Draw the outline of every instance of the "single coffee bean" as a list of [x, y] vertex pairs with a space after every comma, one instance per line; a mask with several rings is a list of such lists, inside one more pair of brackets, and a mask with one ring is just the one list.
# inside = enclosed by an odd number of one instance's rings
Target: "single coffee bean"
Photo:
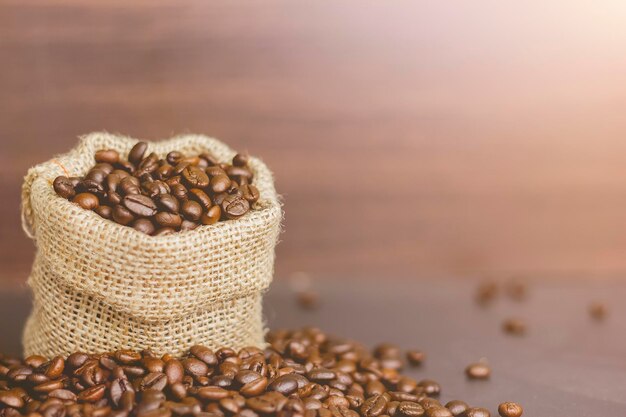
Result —
[[200, 219], [202, 224], [207, 225], [213, 224], [219, 221], [219, 220], [221, 216], [221, 210], [220, 206], [212, 206], [207, 212], [202, 214]]
[[258, 190], [254, 185], [249, 184], [245, 184], [241, 186], [240, 185], [239, 189], [242, 193], [242, 196], [252, 204], [258, 201], [260, 197], [260, 194]]
[[421, 387], [426, 395], [433, 396], [439, 395], [441, 390], [440, 384], [435, 381], [427, 379], [424, 379], [418, 383], [418, 387]]
[[190, 348], [190, 353], [198, 359], [210, 366], [214, 366], [218, 364], [218, 358], [216, 354], [210, 349], [204, 346], [199, 345], [195, 345]]
[[159, 207], [169, 212], [174, 213], [178, 213], [180, 208], [180, 204], [178, 200], [173, 196], [169, 194], [161, 194], [156, 200]]
[[170, 188], [165, 182], [158, 180], [154, 181], [142, 183], [142, 188], [146, 195], [153, 198], [163, 195], [168, 195], [170, 192]]
[[187, 183], [191, 188], [206, 188], [209, 184], [209, 178], [205, 172], [201, 169], [195, 166], [189, 165], [182, 172], [183, 177]]
[[233, 157], [232, 164], [235, 166], [242, 167], [247, 165], [249, 160], [249, 156], [245, 154], [239, 153]]
[[469, 407], [467, 403], [463, 401], [457, 400], [452, 400], [445, 404], [445, 406], [451, 412], [453, 416], [458, 417], [463, 415], [463, 414]]
[[269, 384], [268, 389], [270, 391], [275, 391], [279, 392], [284, 395], [287, 396], [294, 392], [298, 389], [298, 383], [296, 378], [292, 374], [287, 374], [279, 377]]
[[215, 193], [219, 193], [226, 192], [229, 188], [231, 184], [231, 179], [226, 175], [218, 175], [211, 178], [210, 182], [211, 190]]
[[205, 169], [205, 173], [210, 177], [212, 178], [219, 175], [227, 175], [225, 171], [220, 167], [220, 166], [216, 165], [214, 166], [210, 166]]
[[169, 235], [175, 233], [176, 231], [175, 229], [168, 227], [163, 227], [159, 229], [152, 235], [155, 236], [160, 236]]
[[97, 196], [93, 194], [89, 193], [80, 193], [75, 196], [72, 201], [77, 204], [84, 209], [89, 210], [93, 210], [99, 206], [99, 200]]
[[491, 371], [490, 367], [485, 363], [480, 362], [478, 363], [471, 364], [466, 367], [465, 372], [469, 379], [487, 379], [490, 377]]
[[511, 318], [504, 321], [502, 325], [504, 332], [512, 335], [521, 336], [525, 334], [527, 329], [526, 324], [523, 320], [516, 318]]
[[505, 402], [500, 404], [498, 408], [498, 412], [501, 417], [518, 417], [522, 416], [523, 412], [523, 408], [518, 404], [514, 402]]
[[73, 182], [70, 178], [64, 176], [60, 176], [55, 179], [53, 183], [53, 187], [56, 193], [61, 197], [66, 199], [70, 199], [75, 196], [75, 192]]
[[594, 302], [590, 304], [589, 309], [589, 313], [592, 318], [597, 321], [601, 321], [605, 319], [608, 313], [608, 309], [607, 309], [606, 305], [600, 302]]
[[193, 375], [206, 375], [209, 370], [207, 364], [200, 360], [195, 358], [187, 358], [182, 361], [183, 366], [187, 372]]
[[94, 194], [100, 196], [104, 195], [104, 187], [103, 183], [95, 180], [89, 179], [85, 179], [80, 182], [76, 189], [80, 191]]
[[113, 208], [112, 215], [113, 220], [118, 223], [122, 225], [127, 225], [134, 221], [135, 217], [128, 209], [121, 205], [118, 205]]
[[104, 397], [106, 391], [106, 387], [103, 383], [86, 389], [78, 394], [78, 400], [80, 401], [94, 403], [98, 401]]
[[489, 411], [487, 409], [483, 408], [473, 407], [474, 408], [470, 408], [465, 412], [464, 417], [490, 417], [491, 415]]
[[133, 222], [132, 227], [136, 230], [143, 233], [148, 235], [152, 235], [155, 231], [156, 230], [154, 225], [151, 220], [144, 218], [139, 218]]
[[95, 153], [95, 158], [96, 162], [101, 163], [116, 164], [119, 160], [119, 154], [117, 151], [110, 149], [106, 149], [108, 150], [100, 150]]
[[142, 195], [136, 195], [135, 194], [124, 197], [123, 201], [123, 205], [132, 213], [139, 216], [149, 217], [155, 215], [157, 211], [156, 205], [152, 199], [146, 196]]
[[219, 164], [219, 162], [217, 158], [213, 155], [207, 152], [204, 152], [199, 155], [200, 158], [206, 162], [207, 167], [212, 166]]
[[[403, 401], [398, 404], [397, 410], [397, 414], [408, 417], [419, 417], [424, 415], [425, 411], [423, 407], [419, 403], [415, 402], [407, 401]], [[440, 416], [443, 417], [445, 416]]]
[[151, 153], [151, 154], [144, 158], [139, 164], [135, 173], [136, 177], [140, 177], [144, 174], [148, 173], [150, 174], [155, 171], [158, 167], [158, 157], [155, 153]]
[[140, 163], [143, 159], [148, 146], [146, 142], [139, 141], [135, 144], [130, 151], [128, 155], [128, 161], [136, 165]]
[[450, 410], [442, 406], [443, 407], [432, 407], [425, 411], [426, 417], [453, 417], [453, 415]]
[[17, 408], [22, 408], [25, 403], [21, 392], [17, 389], [13, 389], [6, 391], [0, 391], [0, 403], [10, 407]]
[[181, 216], [177, 214], [168, 212], [158, 212], [154, 218], [157, 223], [161, 226], [166, 227], [170, 227], [175, 229], [180, 227], [182, 220]]
[[200, 189], [196, 188], [193, 188], [189, 190], [189, 198], [190, 198], [196, 201], [201, 205], [204, 210], [208, 210], [212, 205], [211, 199], [210, 198], [205, 192]]
[[181, 152], [177, 151], [172, 151], [167, 154], [166, 159], [169, 164], [173, 165], [177, 165], [184, 157], [184, 156]]
[[236, 219], [242, 216], [247, 213], [250, 209], [250, 205], [248, 201], [241, 197], [237, 196], [227, 196], [221, 204], [222, 213], [229, 219]]
[[98, 170], [102, 171], [107, 175], [111, 174], [114, 170], [115, 169], [113, 164], [108, 163], [98, 163], [91, 169], [94, 170]]
[[360, 410], [362, 415], [366, 417], [376, 417], [381, 415], [384, 411], [386, 407], [388, 400], [382, 395], [375, 395], [366, 399], [362, 406]]
[[424, 352], [417, 350], [411, 350], [406, 353], [407, 361], [413, 366], [420, 366], [423, 362], [425, 358], [425, 356]]
[[191, 221], [198, 221], [202, 215], [203, 211], [202, 208], [198, 202], [191, 200], [186, 200], [182, 205], [181, 212], [185, 218]]
[[181, 223], [180, 230], [183, 231], [188, 231], [196, 229], [199, 225], [196, 223], [192, 221], [188, 220], [183, 220]]
[[252, 172], [248, 169], [244, 167], [231, 166], [226, 169], [227, 175], [231, 178], [240, 183], [246, 183], [246, 184], [251, 182], [253, 177]]
[[219, 400], [228, 397], [230, 393], [226, 389], [215, 386], [209, 386], [203, 387], [198, 389], [197, 394], [199, 398], [206, 400]]

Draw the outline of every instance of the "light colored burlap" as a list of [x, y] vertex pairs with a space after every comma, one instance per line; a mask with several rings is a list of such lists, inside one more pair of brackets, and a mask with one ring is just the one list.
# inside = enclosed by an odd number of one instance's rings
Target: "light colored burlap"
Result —
[[[257, 158], [251, 158], [249, 164], [261, 196], [254, 209], [238, 220], [221, 222], [189, 231], [158, 237], [147, 236], [129, 227], [118, 225], [57, 196], [51, 182], [59, 175], [82, 176], [94, 165], [93, 154], [100, 149], [115, 149], [125, 156], [137, 140], [105, 133], [92, 133], [82, 138], [75, 150], [29, 170], [22, 191], [22, 213], [24, 230], [36, 241], [37, 253], [28, 282], [33, 291], [34, 307], [24, 332], [24, 353], [51, 356], [76, 351], [99, 352], [122, 348], [141, 349], [150, 348], [159, 353], [181, 353], [194, 344], [203, 344], [215, 348], [223, 346], [263, 345], [264, 330], [261, 307], [262, 293], [268, 288], [273, 276], [274, 250], [280, 227], [282, 212], [269, 169]], [[148, 151], [163, 157], [172, 149], [192, 154], [208, 151], [222, 161], [230, 161], [236, 153], [217, 140], [203, 136], [187, 135], [160, 142], [149, 143]]]

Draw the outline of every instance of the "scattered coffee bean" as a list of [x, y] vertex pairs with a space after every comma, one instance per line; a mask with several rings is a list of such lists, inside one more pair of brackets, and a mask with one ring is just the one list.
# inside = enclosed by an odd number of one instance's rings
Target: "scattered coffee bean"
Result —
[[319, 295], [316, 291], [310, 290], [304, 290], [296, 293], [297, 301], [298, 305], [302, 308], [307, 310], [311, 310], [316, 309], [319, 305]]
[[527, 298], [527, 286], [525, 283], [518, 280], [512, 280], [505, 285], [505, 292], [508, 297], [516, 301], [522, 301]]
[[452, 400], [445, 404], [445, 407], [450, 410], [453, 416], [457, 417], [462, 416], [469, 407], [467, 403], [463, 401], [459, 400]]
[[601, 321], [605, 319], [608, 313], [608, 309], [607, 309], [606, 305], [600, 302], [594, 302], [590, 304], [589, 309], [589, 313], [592, 318], [598, 321]]
[[485, 306], [490, 304], [494, 301], [497, 296], [499, 292], [498, 285], [494, 282], [488, 281], [480, 284], [477, 289], [476, 294], [476, 302], [480, 305]]
[[407, 359], [410, 365], [415, 366], [420, 366], [423, 362], [425, 358], [425, 353], [419, 350], [409, 350], [406, 354]]
[[177, 151], [171, 151], [164, 160], [154, 153], [146, 154], [148, 146], [146, 142], [138, 142], [131, 149], [126, 160], [122, 159], [118, 151], [110, 149], [99, 150], [94, 155], [95, 164], [83, 178], [59, 176], [53, 182], [54, 191], [61, 197], [72, 201], [87, 210], [93, 210], [103, 218], [135, 228], [140, 231], [155, 236], [166, 235], [177, 231], [192, 230], [201, 225], [210, 225], [222, 220], [235, 220], [246, 214], [260, 197], [259, 191], [251, 182], [253, 176], [247, 165], [249, 157], [243, 154], [236, 154], [231, 164], [221, 163], [208, 153], [188, 157]]
[[522, 416], [523, 412], [522, 406], [516, 403], [512, 402], [505, 402], [500, 404], [498, 408], [498, 412], [501, 417], [518, 417]]
[[490, 417], [491, 415], [489, 411], [487, 409], [483, 408], [476, 407], [472, 407], [465, 411], [464, 417]]
[[487, 364], [482, 362], [471, 364], [466, 367], [465, 372], [469, 379], [489, 379], [491, 373], [491, 369]]
[[527, 330], [526, 324], [523, 320], [516, 318], [509, 318], [503, 322], [502, 327], [505, 332], [512, 335], [521, 336], [525, 334]]

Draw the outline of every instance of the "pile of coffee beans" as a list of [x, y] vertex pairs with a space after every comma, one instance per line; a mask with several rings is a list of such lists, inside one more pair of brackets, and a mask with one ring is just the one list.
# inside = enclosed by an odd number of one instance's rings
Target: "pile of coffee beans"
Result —
[[[277, 331], [269, 334], [267, 349], [245, 348], [237, 351], [225, 347], [216, 351], [200, 346], [193, 346], [184, 357], [176, 358], [167, 354], [159, 356], [148, 350], [140, 352], [122, 350], [105, 354], [72, 353], [68, 358], [31, 356], [23, 360], [0, 356], [0, 416], [59, 417], [124, 417], [128, 416], [147, 417], [191, 416], [224, 417], [393, 417], [490, 417], [489, 410], [469, 406], [465, 402], [457, 400], [442, 404], [437, 399], [442, 387], [433, 380], [416, 380], [400, 373], [404, 363], [400, 349], [390, 344], [381, 345], [371, 352], [355, 342], [331, 338], [315, 327], [292, 331]], [[521, 407], [512, 402], [501, 406], [504, 416], [521, 416]]]
[[153, 153], [146, 155], [147, 147], [146, 142], [138, 142], [129, 153], [127, 160], [123, 159], [116, 150], [98, 150], [94, 157], [96, 163], [84, 177], [58, 176], [52, 184], [58, 195], [71, 201], [88, 210], [93, 210], [102, 217], [132, 227], [141, 232], [154, 236], [194, 229], [200, 225], [210, 225], [222, 220], [237, 219], [247, 213], [259, 198], [259, 191], [252, 183], [253, 175], [248, 166], [248, 156], [237, 153], [231, 164], [221, 163], [212, 155], [208, 153], [192, 156], [187, 156], [177, 151], [169, 152], [164, 160]]

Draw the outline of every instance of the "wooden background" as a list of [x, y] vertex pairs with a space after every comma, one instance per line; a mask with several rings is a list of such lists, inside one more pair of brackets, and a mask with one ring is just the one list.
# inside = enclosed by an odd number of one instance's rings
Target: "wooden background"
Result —
[[564, 1], [503, 3], [496, 1], [455, 2], [303, 1], [267, 2], [217, 1], [0, 1], [0, 280], [20, 283], [27, 274], [35, 246], [20, 231], [18, 206], [20, 182], [28, 167], [73, 147], [79, 134], [102, 129], [152, 140], [183, 132], [204, 132], [263, 158], [274, 170], [286, 210], [285, 232], [278, 250], [277, 274], [280, 278], [302, 270], [316, 276], [388, 276], [540, 274], [584, 275], [619, 274], [626, 269], [626, 116], [626, 5], [617, 1], [582, 4]]

